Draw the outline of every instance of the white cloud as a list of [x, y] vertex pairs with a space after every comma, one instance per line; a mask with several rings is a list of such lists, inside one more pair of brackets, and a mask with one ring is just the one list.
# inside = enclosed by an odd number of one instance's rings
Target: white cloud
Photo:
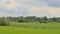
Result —
[[1, 7], [2, 7], [6, 9], [12, 9], [16, 7], [17, 5], [15, 1], [16, 0], [1, 0], [1, 5], [0, 3]]
[[[16, 9], [13, 11], [13, 14], [11, 14], [10, 13], [8, 15], [10, 15], [10, 16], [19, 16], [19, 15], [23, 15], [23, 13], [25, 14], [26, 17], [28, 15], [29, 16], [30, 15], [30, 16], [49, 16], [50, 15], [50, 16], [60, 16], [60, 15], [57, 15], [57, 13], [59, 13], [60, 12], [60, 8], [56, 8], [56, 7], [49, 7], [48, 4], [45, 2], [44, 1], [38, 1], [38, 0], [2, 0], [0, 5], [2, 6], [4, 9], [6, 9], [6, 10]], [[23, 12], [22, 14], [18, 14], [18, 12]], [[26, 10], [25, 12], [27, 13], [24, 13], [24, 9]], [[7, 13], [10, 12], [8, 11]], [[21, 8], [24, 8], [24, 9]], [[21, 11], [21, 10], [23, 10]], [[21, 10], [20, 9], [21, 9]], [[3, 13], [2, 13], [3, 14]]]

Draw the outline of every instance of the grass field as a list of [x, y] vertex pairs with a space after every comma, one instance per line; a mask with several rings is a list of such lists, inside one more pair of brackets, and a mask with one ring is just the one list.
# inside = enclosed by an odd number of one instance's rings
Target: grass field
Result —
[[10, 22], [10, 26], [0, 26], [0, 34], [60, 34], [60, 23], [50, 23], [46, 24], [42, 23], [36, 23], [38, 22], [34, 23], [24, 23], [14, 22]]
[[13, 27], [4, 26], [0, 26], [0, 34], [60, 34], [60, 29], [37, 29], [29, 28], [25, 28]]

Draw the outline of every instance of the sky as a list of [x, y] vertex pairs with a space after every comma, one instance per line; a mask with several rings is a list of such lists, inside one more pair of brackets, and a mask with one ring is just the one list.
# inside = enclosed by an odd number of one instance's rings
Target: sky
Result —
[[60, 0], [0, 0], [0, 16], [36, 16], [40, 17], [44, 16], [53, 17], [60, 17]]

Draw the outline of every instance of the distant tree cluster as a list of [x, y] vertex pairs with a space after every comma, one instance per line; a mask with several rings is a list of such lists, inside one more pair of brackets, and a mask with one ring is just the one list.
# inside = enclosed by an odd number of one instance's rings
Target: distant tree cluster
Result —
[[43, 23], [54, 22], [60, 22], [60, 17], [55, 17], [49, 18], [46, 16], [42, 17], [30, 16], [25, 17], [21, 16], [19, 17], [7, 17], [7, 19], [9, 19], [11, 21], [23, 22], [36, 22]]
[[25, 17], [21, 16], [19, 17], [0, 17], [0, 25], [4, 26], [8, 26], [9, 24], [9, 22], [15, 21], [23, 23], [29, 23], [29, 22], [33, 23], [33, 22], [46, 23], [47, 24], [49, 22], [55, 22], [60, 23], [60, 17], [57, 17], [47, 18], [47, 16], [42, 17], [30, 16]]

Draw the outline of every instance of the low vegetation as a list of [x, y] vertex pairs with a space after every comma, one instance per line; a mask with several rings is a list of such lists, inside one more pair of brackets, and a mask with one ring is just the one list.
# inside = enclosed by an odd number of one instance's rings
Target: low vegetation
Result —
[[47, 16], [42, 17], [30, 16], [25, 17], [21, 16], [22, 17], [0, 17], [0, 26], [13, 26], [18, 27], [31, 28], [35, 28], [38, 29], [36, 28], [41, 29], [60, 29], [60, 18], [58, 17], [47, 18]]
[[60, 17], [57, 17], [47, 18], [47, 16], [42, 17], [30, 16], [25, 17], [21, 16], [22, 17], [0, 17], [0, 34], [60, 34]]
[[28, 23], [24, 22], [26, 23], [14, 22], [10, 22], [10, 26], [19, 27], [25, 28], [29, 28], [40, 29], [60, 29], [60, 23], [46, 23], [48, 24], [36, 22], [31, 23], [31, 22]]

